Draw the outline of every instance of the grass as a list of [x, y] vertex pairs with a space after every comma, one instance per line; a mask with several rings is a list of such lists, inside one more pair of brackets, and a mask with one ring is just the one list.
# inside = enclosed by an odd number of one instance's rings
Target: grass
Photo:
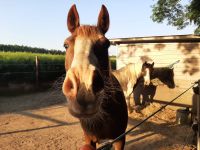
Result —
[[116, 68], [116, 56], [110, 56], [109, 58], [111, 63], [111, 67], [114, 71]]
[[35, 80], [35, 74], [36, 70], [35, 61], [36, 56], [38, 56], [39, 60], [39, 71], [40, 75], [39, 76], [41, 81], [46, 81], [53, 80], [62, 75], [65, 71], [64, 65], [65, 57], [64, 55], [57, 55], [36, 53], [26, 52], [0, 52], [0, 81], [1, 83], [16, 82], [34, 82]]
[[14, 63], [21, 64], [25, 63], [34, 64], [35, 62], [35, 57], [38, 56], [40, 60], [41, 63], [54, 62], [58, 62], [59, 64], [59, 62], [63, 63], [65, 58], [65, 56], [64, 55], [60, 55], [44, 54], [38, 53], [22, 52], [0, 52], [0, 64], [16, 64]]
[[[32, 53], [30, 52], [0, 52], [0, 82], [4, 82], [20, 81], [18, 82], [29, 81], [34, 82], [36, 77], [35, 76], [36, 72], [35, 59], [37, 55], [39, 59], [39, 71], [40, 81], [46, 81], [53, 80], [62, 75], [65, 73], [64, 60], [65, 62], [65, 55], [53, 54]], [[116, 57], [114, 56], [110, 56], [111, 65], [112, 69], [116, 69]]]
[[[33, 67], [35, 67], [35, 57], [38, 56], [40, 64], [40, 69], [44, 70], [42, 71], [49, 70], [55, 70], [58, 66], [62, 66], [64, 68], [65, 55], [61, 55], [43, 54], [39, 53], [23, 52], [0, 52], [0, 73], [5, 72], [10, 71], [8, 72], [17, 71], [26, 71], [33, 70]], [[112, 69], [115, 69], [116, 67], [116, 57], [114, 56], [110, 56], [110, 58]]]

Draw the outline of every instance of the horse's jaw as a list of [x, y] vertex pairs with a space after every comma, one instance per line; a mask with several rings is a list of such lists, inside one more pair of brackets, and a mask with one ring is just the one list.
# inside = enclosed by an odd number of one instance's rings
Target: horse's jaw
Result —
[[91, 118], [97, 114], [100, 110], [100, 106], [102, 101], [104, 97], [104, 90], [102, 90], [97, 93], [94, 94], [90, 92], [85, 92], [85, 95], [83, 91], [79, 91], [77, 96], [76, 99], [72, 100], [69, 99], [68, 102], [68, 109], [71, 114], [72, 115], [77, 118]]

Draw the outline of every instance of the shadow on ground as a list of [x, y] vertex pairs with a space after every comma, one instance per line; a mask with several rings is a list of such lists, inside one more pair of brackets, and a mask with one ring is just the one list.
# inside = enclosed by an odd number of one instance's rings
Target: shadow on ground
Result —
[[9, 97], [0, 97], [0, 114], [7, 113], [22, 111], [29, 110], [37, 109], [47, 107], [54, 105], [61, 104], [65, 105], [67, 101], [63, 94], [61, 90], [52, 90], [52, 89], [45, 92], [35, 93], [26, 95]]
[[[189, 125], [179, 125], [172, 121], [168, 120], [162, 120], [161, 118], [157, 118], [150, 121], [148, 121], [144, 123], [134, 130], [129, 133], [126, 139], [126, 150], [130, 150], [134, 149], [141, 150], [147, 150], [152, 149], [150, 150], [167, 149], [191, 149], [189, 148], [193, 143], [192, 142], [193, 133]], [[137, 117], [135, 118], [131, 116], [130, 118], [129, 116], [129, 129], [134, 126], [141, 122], [143, 119]]]

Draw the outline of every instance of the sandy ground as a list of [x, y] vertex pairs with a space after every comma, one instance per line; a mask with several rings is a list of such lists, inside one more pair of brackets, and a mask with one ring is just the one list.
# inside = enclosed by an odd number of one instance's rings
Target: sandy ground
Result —
[[[67, 103], [58, 91], [49, 91], [46, 92], [14, 97], [0, 97], [0, 149], [3, 150], [77, 150], [84, 142], [82, 131], [78, 120], [70, 115], [67, 110]], [[195, 149], [193, 145], [192, 146], [193, 133], [191, 129], [188, 125], [179, 125], [175, 123], [176, 117], [176, 111], [167, 108], [161, 112], [127, 135], [125, 150], [184, 150]], [[129, 129], [133, 126], [158, 109], [161, 106], [157, 104], [151, 104], [139, 113], [135, 113], [129, 114], [129, 121], [127, 129]]]

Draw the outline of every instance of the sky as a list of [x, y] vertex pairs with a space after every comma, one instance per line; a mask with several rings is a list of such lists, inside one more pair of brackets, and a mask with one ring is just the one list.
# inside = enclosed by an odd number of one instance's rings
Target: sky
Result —
[[[98, 16], [102, 3], [106, 6], [109, 12], [110, 18], [110, 26], [109, 30], [106, 35], [106, 37], [111, 38], [136, 37], [164, 35], [172, 35], [193, 34], [194, 26], [189, 26], [183, 30], [177, 30], [175, 27], [167, 26], [165, 22], [161, 24], [155, 23], [152, 21], [150, 17], [152, 13], [151, 11], [151, 7], [157, 0], [127, 0], [125, 1], [119, 0], [54, 0], [0, 0], [0, 44], [13, 44], [52, 49], [64, 50], [63, 43], [66, 37], [68, 37], [70, 34], [66, 26], [67, 14], [71, 6], [75, 3], [79, 14], [81, 24], [85, 24], [96, 25]], [[110, 55], [115, 55], [116, 51], [116, 47], [110, 47]]]

